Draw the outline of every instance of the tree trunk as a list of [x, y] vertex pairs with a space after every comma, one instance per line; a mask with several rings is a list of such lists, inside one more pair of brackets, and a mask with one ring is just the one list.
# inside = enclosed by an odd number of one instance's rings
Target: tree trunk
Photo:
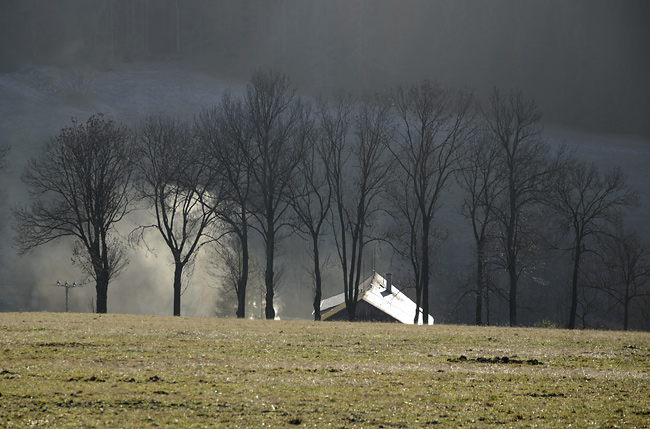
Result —
[[273, 303], [274, 297], [274, 265], [273, 267], [274, 259], [274, 234], [273, 225], [268, 225], [266, 248], [266, 267], [265, 274], [266, 296], [265, 318], [271, 320], [275, 319], [275, 311]]
[[422, 307], [422, 316], [423, 324], [428, 324], [429, 310], [429, 252], [430, 254], [429, 245], [430, 221], [428, 217], [423, 215], [422, 253], [421, 285]]
[[180, 260], [176, 260], [175, 263], [174, 279], [173, 290], [174, 299], [173, 306], [173, 316], [181, 316], [181, 284], [183, 265]]
[[[347, 273], [347, 289], [345, 292], [346, 307], [348, 314], [348, 320], [353, 322], [356, 318], [356, 306], [358, 295], [358, 284], [355, 280], [355, 271], [357, 266], [356, 257], [357, 254], [356, 249], [357, 241], [354, 232], [351, 237], [352, 244], [350, 253], [351, 255], [351, 259], [348, 272]], [[345, 245], [345, 241], [341, 242]], [[345, 248], [343, 245], [343, 249], [345, 252]]]
[[509, 291], [509, 322], [510, 326], [517, 326], [517, 285], [518, 281], [517, 270], [517, 257], [515, 237], [517, 225], [517, 219], [518, 213], [516, 205], [516, 194], [514, 191], [514, 181], [511, 171], [509, 196], [510, 216], [508, 222], [506, 234], [507, 244], [507, 268], [509, 275], [510, 290]]
[[351, 285], [348, 280], [347, 252], [346, 245], [345, 232], [342, 213], [339, 207], [339, 221], [341, 225], [341, 242], [340, 247], [341, 257], [340, 257], [342, 268], [343, 278], [344, 298], [348, 315], [350, 310], [349, 293]]
[[486, 281], [485, 286], [486, 284], [485, 292], [486, 314], [486, 325], [490, 327], [490, 281], [489, 274], [486, 279]]
[[622, 330], [627, 331], [629, 327], [629, 310], [631, 299], [629, 296], [629, 288], [630, 288], [629, 284], [625, 284], [625, 293], [623, 305], [624, 305], [624, 326]]
[[314, 270], [315, 290], [315, 294], [313, 303], [314, 315], [314, 321], [321, 321], [320, 305], [322, 297], [321, 283], [322, 283], [319, 260], [318, 235], [312, 235], [313, 243]]
[[108, 280], [105, 274], [97, 277], [96, 284], [96, 291], [97, 295], [96, 306], [96, 313], [100, 313], [104, 314], [107, 313], [107, 300]]
[[107, 313], [107, 294], [110, 277], [109, 269], [108, 252], [106, 241], [106, 233], [97, 228], [95, 230], [95, 236], [100, 238], [99, 240], [94, 242], [90, 249], [91, 259], [93, 262], [96, 279], [97, 305], [97, 313]]
[[355, 275], [357, 267], [356, 258], [354, 255], [357, 253], [353, 250], [351, 253], [353, 254], [353, 259], [351, 262], [350, 267], [348, 279], [348, 291], [346, 295], [346, 305], [348, 313], [348, 321], [356, 321], [356, 308], [358, 296], [358, 290], [359, 284], [356, 280], [356, 276]]
[[237, 297], [238, 300], [237, 305], [236, 317], [240, 319], [246, 318], [245, 317], [246, 298], [245, 293], [245, 286], [243, 285], [243, 281], [240, 281]]
[[356, 255], [356, 261], [353, 261], [352, 266], [352, 271], [354, 274], [354, 281], [351, 275], [351, 282], [354, 286], [353, 289], [353, 293], [351, 311], [349, 311], [349, 320], [352, 321], [356, 320], [356, 307], [358, 302], [359, 288], [361, 281], [361, 277], [362, 259], [364, 247], [363, 239], [364, 235], [364, 230], [363, 225], [361, 223], [356, 240], [358, 245]]
[[422, 289], [421, 284], [421, 273], [419, 276], [417, 273], [421, 271], [422, 270], [419, 271], [415, 269], [416, 273], [415, 285], [416, 291], [416, 309], [414, 319], [414, 323], [416, 326], [418, 322], [421, 309], [421, 305], [422, 297], [421, 293]]
[[517, 277], [515, 260], [514, 251], [509, 251], [509, 259], [508, 266], [510, 286], [509, 295], [509, 322], [510, 326], [517, 326]]
[[[240, 240], [241, 240], [242, 260], [242, 269], [237, 291], [238, 305], [236, 314], [237, 318], [245, 318], [246, 296], [247, 283], [249, 268], [248, 240], [247, 235], [247, 227], [244, 223]], [[242, 208], [242, 216], [245, 216], [245, 208]]]
[[578, 278], [579, 268], [581, 253], [581, 244], [578, 239], [576, 246], [574, 257], [573, 271], [572, 276], [572, 281], [571, 304], [570, 313], [568, 325], [568, 329], [575, 329], [575, 325], [577, 313], [578, 293]]
[[484, 254], [483, 243], [479, 242], [477, 251], [478, 255], [477, 260], [477, 273], [476, 296], [475, 321], [475, 325], [479, 326], [483, 325], [482, 316], [483, 292], [484, 287], [485, 283], [484, 266]]

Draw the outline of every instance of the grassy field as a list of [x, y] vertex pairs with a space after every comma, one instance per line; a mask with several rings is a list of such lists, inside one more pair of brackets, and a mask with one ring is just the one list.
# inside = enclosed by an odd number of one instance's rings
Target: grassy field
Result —
[[321, 426], [346, 427], [473, 427], [494, 425], [556, 427], [649, 427], [650, 423], [650, 333], [643, 333], [453, 326], [417, 327], [393, 324], [182, 318], [151, 316], [44, 313], [0, 313], [0, 427], [44, 426], [61, 427], [260, 427]]

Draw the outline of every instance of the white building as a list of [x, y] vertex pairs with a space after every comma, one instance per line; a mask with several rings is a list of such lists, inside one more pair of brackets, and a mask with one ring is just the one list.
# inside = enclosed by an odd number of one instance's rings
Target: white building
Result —
[[[355, 320], [365, 321], [397, 322], [407, 324], [414, 324], [416, 304], [392, 284], [391, 276], [388, 272], [385, 278], [376, 273], [361, 284], [359, 288], [359, 293], [355, 315]], [[349, 320], [345, 303], [345, 297], [342, 293], [321, 301], [321, 320]], [[431, 325], [435, 324], [432, 316], [428, 315], [426, 324]], [[418, 326], [423, 324], [422, 310], [420, 308]]]

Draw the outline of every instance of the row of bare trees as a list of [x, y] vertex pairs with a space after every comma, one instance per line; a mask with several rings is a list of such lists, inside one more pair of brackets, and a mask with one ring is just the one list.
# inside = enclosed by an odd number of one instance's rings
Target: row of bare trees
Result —
[[155, 230], [169, 249], [175, 267], [173, 283], [174, 315], [181, 315], [182, 277], [205, 245], [213, 244], [220, 248], [221, 263], [237, 296], [237, 318], [246, 316], [246, 292], [251, 269], [250, 252], [252, 234], [260, 237], [264, 245], [265, 317], [275, 318], [274, 297], [280, 271], [276, 254], [284, 239], [295, 232], [307, 240], [314, 284], [313, 314], [318, 321], [322, 296], [323, 242], [331, 241], [335, 246], [348, 316], [354, 321], [365, 253], [372, 241], [385, 241], [409, 268], [417, 307], [415, 323], [430, 313], [430, 285], [435, 266], [434, 248], [447, 234], [436, 226], [438, 211], [451, 194], [462, 196], [462, 212], [470, 224], [475, 246], [475, 322], [482, 325], [488, 292], [504, 284], [510, 325], [517, 325], [519, 281], [536, 273], [540, 264], [540, 247], [567, 251], [572, 261], [568, 326], [573, 329], [589, 310], [586, 287], [606, 292], [625, 309], [625, 329], [631, 302], [648, 299], [649, 255], [636, 236], [623, 231], [620, 213], [638, 200], [619, 168], [604, 172], [577, 159], [568, 149], [550, 145], [541, 137], [540, 114], [533, 101], [517, 90], [504, 94], [496, 89], [482, 108], [471, 92], [452, 90], [430, 82], [357, 98], [339, 95], [310, 102], [300, 98], [286, 76], [273, 71], [256, 70], [243, 94], [226, 92], [218, 104], [205, 109], [191, 121], [151, 116], [132, 131], [97, 114], [83, 124], [75, 121], [45, 146], [41, 154], [29, 162], [24, 174], [33, 202], [13, 210], [17, 242], [21, 253], [68, 235], [77, 240], [76, 259], [96, 281], [97, 312], [106, 312], [108, 283], [126, 266], [125, 249], [115, 225], [135, 209], [146, 209], [152, 222], [142, 222], [130, 235], [132, 242], [146, 244]]
[[[539, 122], [541, 116], [532, 99], [526, 99], [521, 92], [515, 91], [505, 95], [495, 91], [484, 111], [484, 128], [471, 144], [469, 154], [459, 175], [459, 183], [466, 196], [463, 203], [463, 212], [470, 221], [476, 246], [476, 324], [482, 324], [484, 294], [490, 283], [489, 274], [491, 269], [506, 271], [508, 279], [509, 324], [517, 325], [517, 296], [519, 279], [523, 276], [529, 276], [540, 266], [538, 247], [545, 245], [567, 252], [572, 262], [568, 327], [575, 328], [580, 289], [595, 284], [581, 273], [583, 258], [586, 253], [608, 257], [612, 254], [602, 242], [606, 239], [617, 241], [623, 238], [613, 230], [623, 210], [637, 204], [638, 194], [628, 185], [626, 177], [619, 168], [610, 168], [603, 175], [596, 166], [577, 159], [575, 154], [563, 147], [555, 150], [542, 138]], [[591, 265], [591, 271], [597, 271], [607, 265]]]

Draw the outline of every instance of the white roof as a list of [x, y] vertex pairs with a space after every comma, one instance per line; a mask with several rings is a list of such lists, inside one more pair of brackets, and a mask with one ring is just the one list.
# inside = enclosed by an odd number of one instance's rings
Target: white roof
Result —
[[[380, 275], [375, 273], [372, 277], [369, 278], [360, 285], [359, 299], [364, 301], [404, 324], [413, 324], [416, 308], [416, 304], [393, 285], [391, 287], [391, 294], [386, 291], [386, 280]], [[321, 311], [324, 313], [331, 309], [333, 313], [337, 312], [345, 307], [345, 298], [343, 293], [321, 301]], [[427, 324], [434, 325], [434, 319], [429, 314]], [[421, 311], [420, 309], [418, 324], [423, 324]], [[343, 306], [339, 310], [338, 306]], [[324, 314], [325, 318], [328, 314]]]
[[321, 301], [321, 305], [320, 306], [321, 312], [324, 312], [339, 305], [344, 303], [345, 301], [344, 293], [342, 293], [325, 299]]

